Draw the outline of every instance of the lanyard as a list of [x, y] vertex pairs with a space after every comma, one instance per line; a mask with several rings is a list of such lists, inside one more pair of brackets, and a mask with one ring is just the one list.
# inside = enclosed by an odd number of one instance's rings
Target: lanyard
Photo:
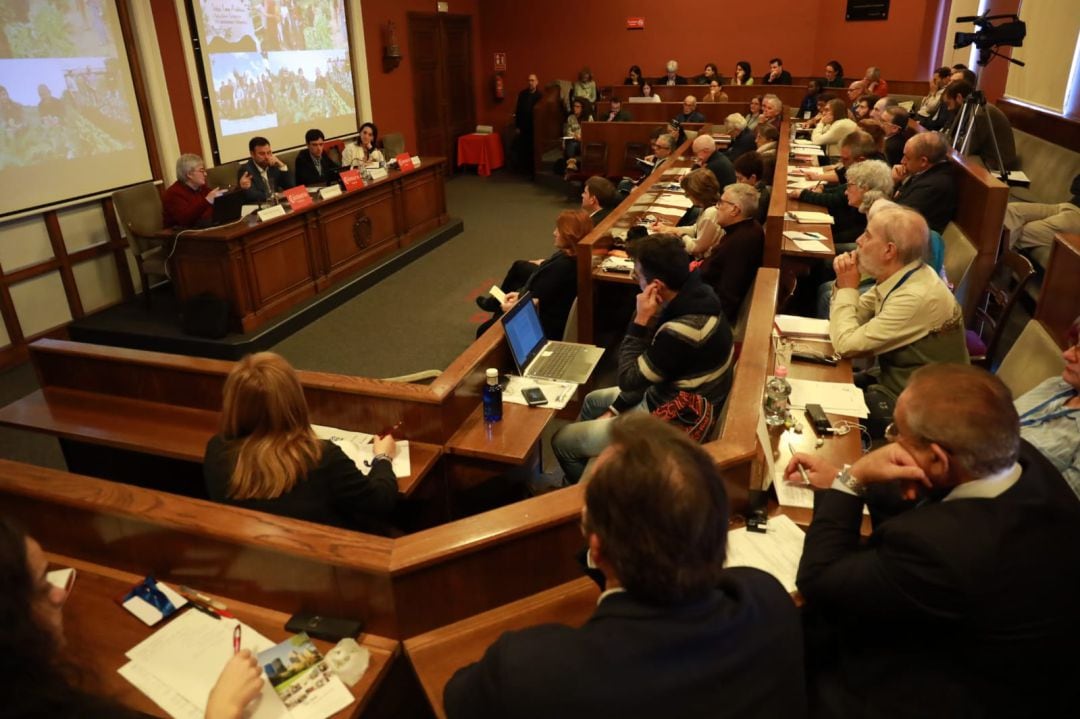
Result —
[[908, 280], [911, 275], [922, 267], [922, 262], [920, 264], [906, 272], [893, 288], [888, 292], [879, 305], [879, 311], [891, 295], [894, 292], [898, 289]]
[[1034, 415], [1056, 401], [1064, 398], [1073, 393], [1075, 391], [1070, 388], [1062, 391], [1050, 397], [1020, 416], [1020, 426], [1031, 426], [1043, 423], [1066, 416], [1072, 413], [1080, 411], [1075, 408], [1063, 408], [1044, 416], [1038, 417]]

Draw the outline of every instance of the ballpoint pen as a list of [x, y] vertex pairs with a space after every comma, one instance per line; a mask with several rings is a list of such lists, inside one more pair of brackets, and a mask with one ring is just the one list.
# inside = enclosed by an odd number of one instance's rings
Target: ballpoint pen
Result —
[[239, 623], [234, 627], [233, 634], [233, 644], [234, 654], [239, 653], [241, 644], [241, 626]]
[[[804, 484], [810, 485], [808, 473], [806, 469], [801, 462], [797, 461], [796, 466]], [[788, 445], [790, 451], [793, 459], [794, 459], [796, 452], [790, 441]]]

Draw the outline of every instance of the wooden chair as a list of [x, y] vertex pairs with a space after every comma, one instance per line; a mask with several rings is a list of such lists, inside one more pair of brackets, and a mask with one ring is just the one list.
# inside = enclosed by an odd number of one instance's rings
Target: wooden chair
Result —
[[967, 332], [967, 343], [972, 362], [988, 367], [992, 361], [1001, 338], [1002, 331], [1016, 301], [1035, 272], [1033, 265], [1027, 258], [1015, 251], [1009, 250], [1002, 254], [980, 302], [975, 310], [972, 326]]
[[644, 174], [636, 159], [646, 156], [649, 152], [649, 147], [648, 143], [627, 142], [624, 148], [624, 152], [622, 168], [622, 174], [618, 177], [608, 177], [612, 182], [617, 184], [624, 177], [628, 177], [635, 181], [641, 178]]
[[964, 283], [978, 253], [977, 248], [971, 240], [955, 222], [950, 222], [941, 235], [945, 246], [943, 264], [947, 278], [958, 300], [963, 304], [963, 294], [966, 289]]
[[589, 178], [596, 175], [604, 175], [607, 169], [607, 144], [603, 142], [589, 142], [584, 144], [578, 170], [570, 173], [567, 177], [569, 195], [572, 199], [579, 191], [579, 187]]
[[131, 244], [143, 290], [144, 302], [148, 308], [151, 302], [149, 275], [160, 276], [168, 279], [166, 263], [172, 241], [158, 236], [163, 229], [163, 210], [161, 196], [155, 184], [148, 182], [113, 193], [112, 197], [120, 222]]
[[225, 187], [237, 184], [237, 175], [239, 163], [230, 162], [207, 169], [207, 184], [211, 187]]

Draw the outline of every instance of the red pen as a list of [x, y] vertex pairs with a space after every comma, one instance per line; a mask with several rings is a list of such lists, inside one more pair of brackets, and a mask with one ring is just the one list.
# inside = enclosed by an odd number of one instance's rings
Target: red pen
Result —
[[403, 425], [404, 420], [400, 420], [399, 422], [392, 426], [385, 429], [377, 434], [378, 437], [384, 437], [392, 433]]
[[241, 644], [241, 626], [239, 623], [234, 627], [233, 634], [233, 644], [234, 654], [239, 653]]

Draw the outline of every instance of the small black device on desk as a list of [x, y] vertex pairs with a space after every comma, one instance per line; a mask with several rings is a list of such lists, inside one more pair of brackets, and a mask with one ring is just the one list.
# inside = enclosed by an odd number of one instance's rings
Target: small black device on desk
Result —
[[805, 409], [808, 419], [813, 427], [815, 432], [819, 437], [832, 432], [832, 425], [821, 405], [819, 404], [808, 403]]
[[530, 387], [522, 390], [522, 394], [528, 406], [538, 406], [547, 404], [548, 402], [547, 398], [539, 387]]
[[358, 620], [335, 618], [303, 613], [297, 613], [291, 617], [285, 626], [286, 630], [295, 633], [306, 632], [309, 636], [328, 641], [338, 641], [344, 638], [355, 638], [363, 630], [363, 623]]

